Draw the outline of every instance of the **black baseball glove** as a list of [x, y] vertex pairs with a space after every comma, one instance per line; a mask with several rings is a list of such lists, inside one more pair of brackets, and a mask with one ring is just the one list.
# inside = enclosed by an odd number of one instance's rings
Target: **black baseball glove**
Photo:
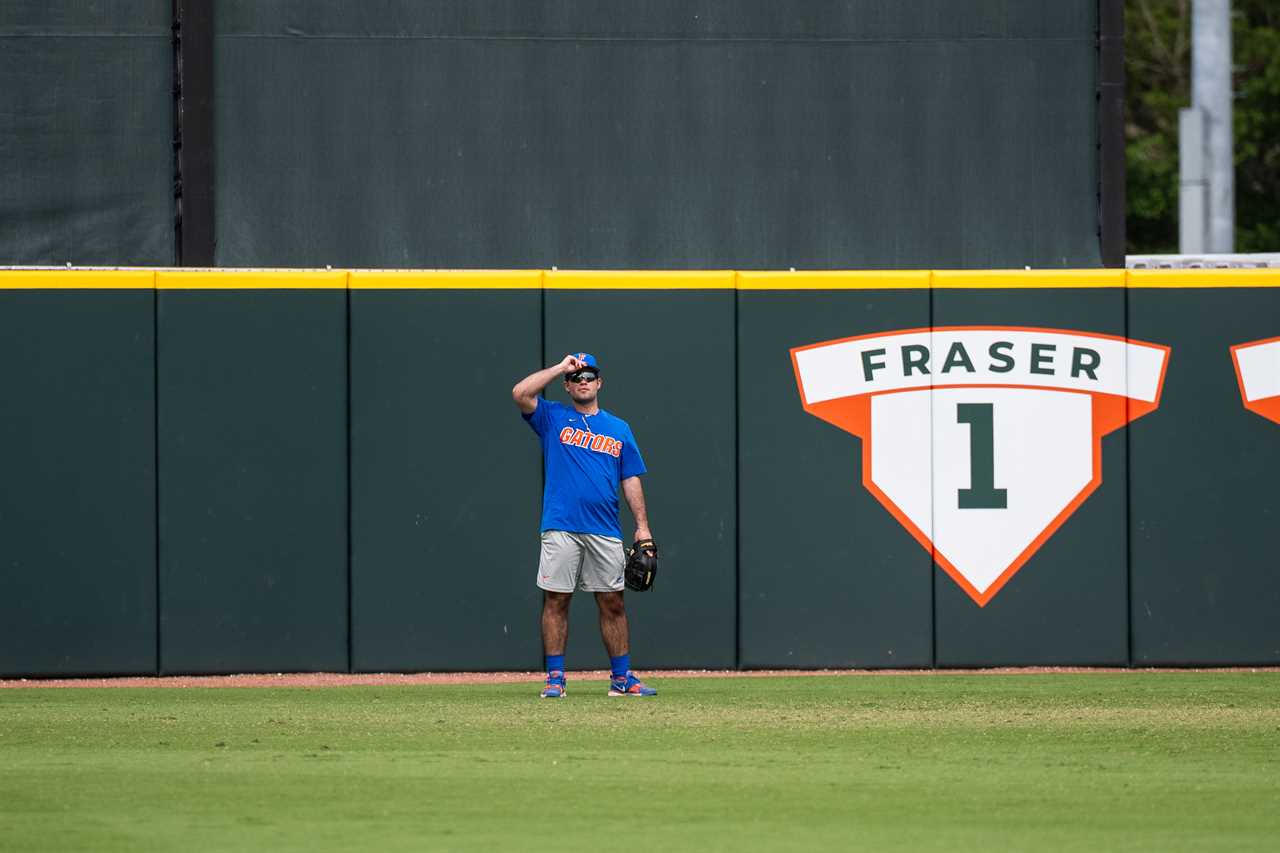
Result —
[[625, 586], [632, 591], [648, 591], [652, 586], [658, 569], [658, 548], [653, 539], [641, 539], [628, 549], [624, 575]]

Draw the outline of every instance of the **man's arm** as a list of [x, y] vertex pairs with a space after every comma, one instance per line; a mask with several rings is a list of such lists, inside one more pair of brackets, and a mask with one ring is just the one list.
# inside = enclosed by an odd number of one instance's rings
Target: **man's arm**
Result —
[[624, 496], [636, 522], [635, 541], [652, 538], [648, 526], [647, 515], [641, 481], [639, 476], [634, 476], [622, 480], [621, 485]]
[[575, 356], [567, 355], [560, 363], [531, 374], [520, 381], [512, 388], [512, 397], [516, 404], [524, 414], [530, 414], [536, 410], [538, 394], [557, 377], [576, 371], [583, 366]]

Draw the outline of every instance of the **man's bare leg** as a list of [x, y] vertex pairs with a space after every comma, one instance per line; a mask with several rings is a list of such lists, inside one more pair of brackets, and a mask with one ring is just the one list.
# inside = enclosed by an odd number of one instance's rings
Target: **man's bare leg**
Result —
[[629, 625], [623, 602], [623, 592], [599, 592], [595, 594], [599, 611], [601, 635], [610, 659], [611, 677], [609, 696], [631, 695], [638, 696], [654, 696], [657, 691], [644, 685], [630, 670], [629, 651]]
[[623, 600], [623, 592], [596, 592], [595, 596], [599, 611], [599, 620], [602, 639], [607, 652], [611, 659], [628, 653], [629, 645], [629, 628]]
[[572, 593], [563, 593], [544, 590], [544, 598], [541, 619], [541, 629], [547, 675], [546, 685], [541, 692], [541, 698], [563, 699], [566, 694], [565, 666], [564, 655], [567, 639], [569, 607]]
[[544, 655], [563, 655], [566, 647], [569, 617], [569, 609], [572, 593], [563, 593], [544, 590], [544, 598], [541, 619], [541, 627]]

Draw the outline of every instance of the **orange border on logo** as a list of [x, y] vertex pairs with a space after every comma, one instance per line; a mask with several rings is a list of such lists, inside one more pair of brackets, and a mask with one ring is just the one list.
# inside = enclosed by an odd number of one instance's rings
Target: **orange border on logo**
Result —
[[[1012, 326], [937, 326], [859, 335], [791, 348], [790, 352], [794, 375], [804, 411], [859, 437], [862, 445], [862, 484], [930, 555], [933, 559], [979, 607], [984, 607], [1101, 484], [1102, 437], [1158, 408], [1171, 355], [1171, 347], [1119, 336], [1075, 330]], [[979, 592], [937, 548], [931, 539], [873, 482], [870, 440], [870, 398], [882, 394], [953, 388], [978, 388], [983, 387], [1041, 389], [1090, 395], [1093, 399], [1093, 470], [1091, 480], [1015, 559], [984, 592]], [[851, 341], [937, 331], [971, 331], [1037, 332], [1107, 339], [1159, 349], [1164, 355], [1154, 401], [1148, 403], [1117, 395], [1038, 385], [986, 383], [936, 385], [863, 394], [812, 404], [806, 398], [796, 358], [798, 352]]]
[[1280, 342], [1280, 336], [1252, 341], [1234, 345], [1229, 348], [1235, 372], [1243, 406], [1248, 410], [1275, 423], [1280, 423], [1280, 395], [1262, 398], [1252, 402], [1247, 399], [1244, 380], [1240, 367], [1238, 355], [1239, 350], [1261, 345]]

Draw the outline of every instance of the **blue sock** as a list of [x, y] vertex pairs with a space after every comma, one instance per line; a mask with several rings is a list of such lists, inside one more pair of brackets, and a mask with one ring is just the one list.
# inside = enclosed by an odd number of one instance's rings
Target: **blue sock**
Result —
[[630, 670], [629, 661], [629, 653], [610, 658], [611, 673], [614, 678], [625, 677]]
[[562, 674], [565, 670], [565, 655], [562, 654], [558, 655], [545, 655], [545, 663], [547, 672], [560, 671]]

